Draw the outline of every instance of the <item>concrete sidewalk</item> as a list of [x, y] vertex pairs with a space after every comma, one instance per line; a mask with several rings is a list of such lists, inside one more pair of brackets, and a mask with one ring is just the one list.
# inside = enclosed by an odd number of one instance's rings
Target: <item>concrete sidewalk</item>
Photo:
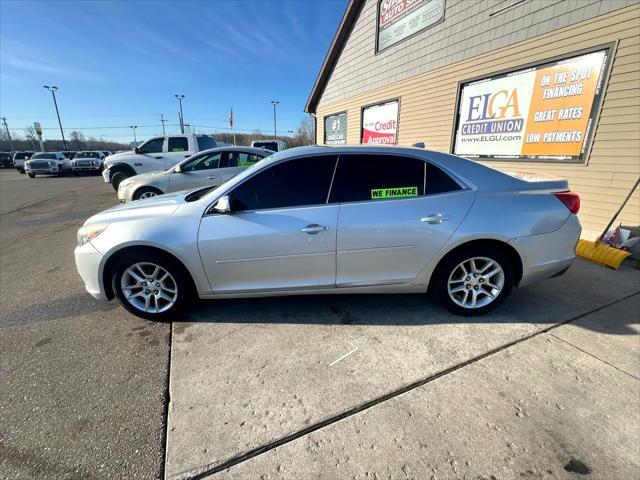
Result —
[[[332, 296], [210, 302], [193, 315], [191, 323], [173, 324], [166, 472], [169, 479], [212, 475], [235, 478], [374, 478], [449, 478], [453, 477], [504, 478], [556, 478], [591, 471], [592, 478], [633, 477], [640, 473], [638, 462], [640, 378], [638, 331], [640, 273], [628, 267], [616, 272], [578, 261], [565, 276], [516, 291], [504, 307], [486, 318], [466, 319], [450, 315], [421, 296]], [[567, 325], [540, 332], [573, 319]]]

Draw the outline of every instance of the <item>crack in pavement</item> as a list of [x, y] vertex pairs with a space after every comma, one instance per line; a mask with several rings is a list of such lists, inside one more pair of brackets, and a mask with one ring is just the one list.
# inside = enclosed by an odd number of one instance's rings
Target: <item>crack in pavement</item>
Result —
[[[640, 378], [633, 374], [616, 366], [581, 348], [573, 344], [572, 343], [557, 336], [552, 333], [550, 333], [551, 336], [564, 343], [582, 352], [603, 363], [617, 370], [622, 373], [626, 374], [637, 380], [640, 380]], [[634, 295], [636, 294], [631, 294]]]
[[521, 343], [550, 332], [556, 329], [640, 294], [640, 290], [586, 312], [524, 336], [495, 348], [429, 376], [366, 402], [333, 416], [261, 446], [257, 447], [237, 456], [232, 457], [221, 463], [207, 465], [177, 474], [173, 477], [185, 480], [200, 480], [239, 464], [326, 427], [408, 392], [435, 381], [467, 366], [471, 365]]

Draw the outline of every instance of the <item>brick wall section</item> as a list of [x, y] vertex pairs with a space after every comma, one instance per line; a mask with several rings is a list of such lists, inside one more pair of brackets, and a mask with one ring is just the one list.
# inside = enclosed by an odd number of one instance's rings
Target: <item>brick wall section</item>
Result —
[[367, 0], [337, 62], [319, 102], [319, 107], [417, 75], [522, 41], [634, 4], [638, 4], [639, 0], [527, 0], [523, 3], [491, 17], [488, 14], [515, 2], [515, 0], [445, 0], [445, 18], [443, 22], [376, 54], [375, 47], [377, 0]]

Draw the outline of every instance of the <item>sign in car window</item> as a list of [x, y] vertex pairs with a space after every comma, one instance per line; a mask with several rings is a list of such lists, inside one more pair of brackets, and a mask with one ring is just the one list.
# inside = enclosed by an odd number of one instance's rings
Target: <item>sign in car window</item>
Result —
[[362, 122], [361, 143], [366, 144], [388, 144], [393, 145], [397, 144], [398, 120], [398, 100], [387, 102], [387, 103], [366, 107], [362, 110]]
[[458, 119], [455, 132], [454, 153], [462, 156], [491, 159], [511, 159], [582, 162], [595, 126], [594, 121], [602, 90], [608, 55], [607, 49], [591, 53], [561, 60], [462, 85], [459, 98]]
[[340, 113], [324, 117], [324, 144], [329, 145], [346, 144], [347, 134], [347, 116], [346, 112]]
[[439, 22], [444, 18], [445, 0], [381, 0], [378, 9], [378, 25], [377, 50], [380, 51]]

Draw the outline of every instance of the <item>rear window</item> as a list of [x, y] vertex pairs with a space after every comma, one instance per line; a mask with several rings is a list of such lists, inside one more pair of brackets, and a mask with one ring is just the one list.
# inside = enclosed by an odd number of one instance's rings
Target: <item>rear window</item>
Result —
[[408, 157], [381, 155], [340, 155], [330, 199], [330, 202], [379, 201], [384, 200], [417, 197], [459, 190], [460, 186], [450, 177], [440, 169], [422, 160]]
[[30, 157], [34, 154], [26, 152], [20, 152], [15, 154], [14, 159], [25, 159]]
[[170, 137], [168, 144], [168, 152], [179, 152], [188, 151], [189, 147], [188, 146], [188, 139], [184, 137]]
[[216, 148], [217, 144], [214, 138], [209, 136], [197, 136], [198, 149], [201, 151], [207, 149]]

